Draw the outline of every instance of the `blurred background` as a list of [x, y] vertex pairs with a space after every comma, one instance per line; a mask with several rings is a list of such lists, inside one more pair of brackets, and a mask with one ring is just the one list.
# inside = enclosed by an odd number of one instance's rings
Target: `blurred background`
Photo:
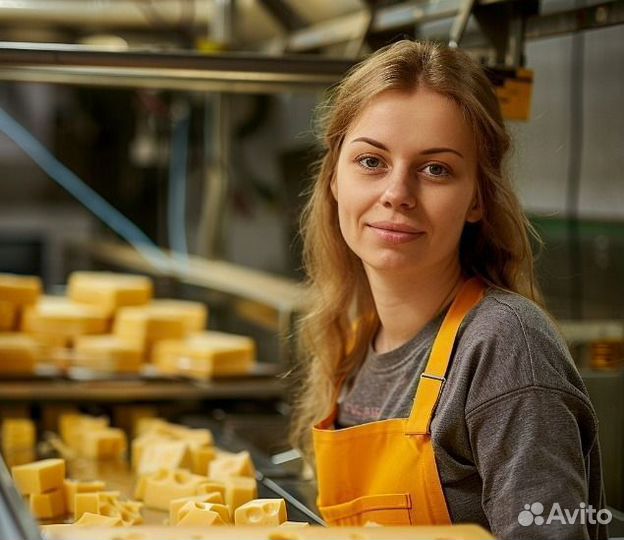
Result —
[[[290, 450], [285, 436], [288, 417], [289, 377], [293, 356], [293, 324], [302, 308], [300, 244], [296, 225], [310, 179], [310, 168], [319, 155], [313, 122], [315, 107], [352, 64], [378, 48], [403, 37], [455, 42], [486, 65], [497, 89], [515, 143], [509, 167], [526, 211], [545, 243], [538, 257], [538, 273], [548, 308], [560, 324], [600, 416], [607, 500], [614, 510], [624, 511], [624, 105], [624, 2], [579, 0], [417, 0], [14, 0], [0, 3], [0, 272], [38, 276], [48, 295], [64, 295], [71, 272], [88, 270], [150, 275], [156, 296], [202, 303], [209, 311], [208, 329], [250, 336], [256, 344], [258, 369], [242, 378], [199, 379], [180, 373], [170, 380], [148, 370], [123, 379], [127, 393], [120, 399], [116, 374], [75, 370], [65, 361], [27, 375], [6, 375], [0, 382], [0, 416], [33, 418], [39, 432], [54, 428], [50, 404], [92, 414], [119, 415], [119, 407], [147, 406], [154, 414], [194, 426], [208, 419], [254, 448], [266, 459]], [[170, 394], [148, 384], [184, 384]], [[302, 499], [313, 490], [292, 482]]]

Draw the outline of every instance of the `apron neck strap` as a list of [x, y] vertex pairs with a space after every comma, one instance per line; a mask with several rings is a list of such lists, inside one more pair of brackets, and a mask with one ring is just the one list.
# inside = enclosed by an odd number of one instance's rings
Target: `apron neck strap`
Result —
[[420, 378], [411, 412], [406, 427], [406, 435], [430, 434], [430, 424], [444, 385], [447, 371], [452, 355], [455, 341], [459, 328], [464, 318], [482, 298], [485, 290], [485, 284], [478, 278], [471, 278], [465, 282], [455, 298], [444, 319], [440, 329], [435, 339], [428, 362]]

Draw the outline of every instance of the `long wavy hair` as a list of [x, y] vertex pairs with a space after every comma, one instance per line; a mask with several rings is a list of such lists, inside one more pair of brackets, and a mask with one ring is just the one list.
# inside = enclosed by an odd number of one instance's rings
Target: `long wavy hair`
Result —
[[308, 309], [300, 321], [298, 332], [299, 375], [304, 379], [294, 403], [291, 441], [312, 460], [311, 427], [332, 411], [337, 382], [360, 365], [379, 322], [368, 281], [361, 261], [346, 244], [339, 228], [337, 204], [330, 190], [343, 140], [350, 126], [371, 100], [384, 91], [393, 90], [408, 92], [424, 87], [453, 100], [460, 108], [473, 132], [477, 153], [477, 192], [484, 215], [479, 222], [466, 224], [460, 242], [460, 262], [464, 274], [479, 277], [488, 284], [516, 292], [540, 304], [542, 300], [534, 274], [530, 237], [539, 238], [525, 216], [503, 164], [511, 144], [496, 95], [483, 69], [463, 51], [432, 43], [403, 40], [378, 51], [352, 69], [318, 110], [323, 155], [318, 164], [309, 198], [301, 217], [304, 265], [308, 279]]

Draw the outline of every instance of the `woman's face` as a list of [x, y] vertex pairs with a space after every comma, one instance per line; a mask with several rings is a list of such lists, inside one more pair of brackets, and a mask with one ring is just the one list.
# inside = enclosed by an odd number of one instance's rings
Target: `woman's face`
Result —
[[356, 119], [347, 132], [340, 151], [335, 175], [331, 188], [337, 203], [341, 232], [346, 242], [368, 270], [407, 272], [440, 270], [450, 264], [459, 264], [459, 241], [465, 222], [477, 222], [482, 214], [476, 199], [477, 173], [476, 150], [471, 129], [464, 119], [458, 106], [448, 98], [425, 88], [412, 92], [387, 91], [374, 98]]

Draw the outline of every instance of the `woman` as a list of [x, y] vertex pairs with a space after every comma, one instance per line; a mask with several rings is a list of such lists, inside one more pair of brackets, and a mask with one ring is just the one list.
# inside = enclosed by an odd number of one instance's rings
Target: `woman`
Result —
[[546, 519], [555, 502], [563, 509], [603, 508], [597, 421], [585, 388], [562, 339], [544, 310], [534, 276], [528, 224], [502, 166], [510, 144], [495, 94], [481, 68], [463, 52], [436, 45], [403, 41], [381, 50], [352, 70], [337, 88], [324, 112], [324, 154], [302, 223], [305, 262], [310, 282], [310, 311], [302, 321], [301, 336], [307, 379], [296, 410], [293, 439], [316, 464], [320, 510], [328, 524], [361, 525], [369, 521], [381, 524], [418, 525], [469, 522], [481, 524], [500, 538], [605, 538], [607, 529], [592, 519], [577, 519], [572, 525]]

